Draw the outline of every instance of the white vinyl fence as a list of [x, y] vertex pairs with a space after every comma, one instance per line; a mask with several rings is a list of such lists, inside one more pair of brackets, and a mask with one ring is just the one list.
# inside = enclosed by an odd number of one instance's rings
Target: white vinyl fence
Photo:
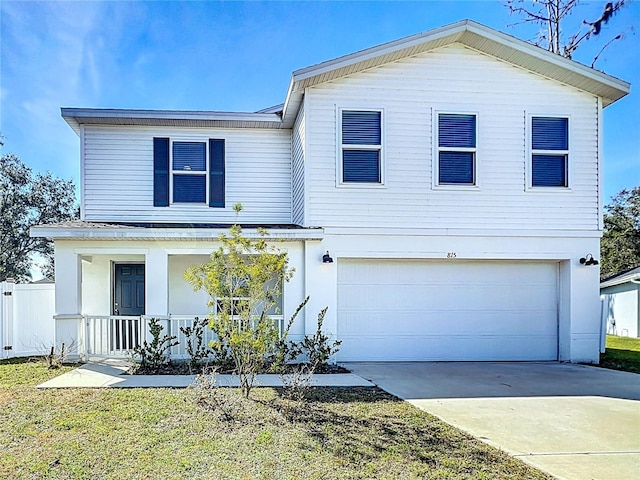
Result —
[[38, 355], [46, 353], [55, 343], [55, 323], [53, 318], [55, 305], [55, 285], [50, 283], [16, 284], [10, 281], [0, 282], [0, 359]]

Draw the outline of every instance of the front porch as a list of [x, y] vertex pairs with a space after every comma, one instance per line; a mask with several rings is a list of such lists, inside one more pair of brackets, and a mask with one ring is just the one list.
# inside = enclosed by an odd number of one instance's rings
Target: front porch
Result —
[[[194, 318], [206, 319], [217, 303], [204, 291], [195, 291], [183, 276], [188, 266], [208, 263], [211, 252], [220, 246], [217, 240], [180, 241], [120, 240], [59, 240], [55, 241], [56, 255], [56, 345], [65, 344], [71, 359], [96, 357], [125, 358], [145, 339], [149, 338], [148, 320], [152, 318], [159, 318], [164, 328], [163, 334], [175, 335], [180, 343], [170, 350], [171, 359], [187, 359], [186, 338], [179, 328], [193, 325]], [[282, 241], [275, 239], [274, 246], [287, 253], [290, 264], [297, 272], [282, 288], [282, 293], [275, 307], [267, 312], [282, 333], [284, 325], [305, 297], [305, 274], [308, 260], [305, 256], [305, 245], [309, 239], [289, 239]], [[298, 341], [315, 328], [315, 318], [320, 308], [313, 306], [315, 313], [307, 318], [306, 312], [302, 313], [290, 330], [290, 339]], [[213, 333], [207, 327], [204, 340], [208, 342], [213, 339]]]

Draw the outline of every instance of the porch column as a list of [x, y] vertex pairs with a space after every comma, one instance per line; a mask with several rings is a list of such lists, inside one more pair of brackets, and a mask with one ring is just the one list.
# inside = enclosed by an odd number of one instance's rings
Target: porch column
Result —
[[83, 355], [85, 349], [84, 328], [82, 312], [81, 277], [81, 259], [71, 246], [62, 245], [56, 242], [55, 247], [55, 276], [56, 280], [55, 299], [55, 336], [56, 348], [59, 350], [64, 342], [70, 359], [76, 359]]
[[168, 307], [168, 255], [165, 249], [161, 248], [153, 248], [146, 254], [145, 263], [145, 316], [165, 317], [169, 314]]

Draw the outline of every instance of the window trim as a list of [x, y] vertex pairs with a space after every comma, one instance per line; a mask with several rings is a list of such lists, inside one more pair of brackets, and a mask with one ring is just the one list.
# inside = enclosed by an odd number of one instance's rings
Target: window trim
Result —
[[[479, 145], [480, 141], [479, 131], [480, 115], [478, 111], [464, 110], [434, 110], [432, 119], [433, 125], [433, 139], [432, 186], [434, 189], [451, 190], [478, 190], [480, 187], [479, 162]], [[441, 114], [448, 115], [473, 115], [475, 118], [475, 147], [440, 147], [439, 142], [439, 117]], [[439, 183], [440, 157], [440, 151], [445, 152], [452, 152], [473, 153], [473, 179], [473, 183], [458, 184], [454, 183]]]
[[[525, 190], [535, 192], [570, 192], [572, 189], [572, 173], [573, 171], [571, 157], [572, 146], [571, 121], [571, 115], [566, 113], [527, 113], [526, 118], [526, 167]], [[568, 135], [567, 150], [539, 150], [533, 149], [533, 117], [538, 118], [563, 118], [567, 119], [567, 127]], [[565, 167], [566, 171], [565, 176], [565, 186], [555, 186], [533, 185], [533, 155], [549, 155], [558, 156], [565, 155]]]
[[[358, 189], [367, 188], [384, 188], [386, 179], [385, 164], [385, 155], [384, 153], [386, 141], [385, 134], [386, 130], [385, 125], [385, 113], [384, 108], [368, 107], [351, 106], [347, 107], [337, 107], [336, 124], [336, 187], [341, 188], [354, 188]], [[380, 139], [381, 145], [342, 144], [342, 117], [344, 111], [371, 112], [375, 112], [380, 113], [380, 126], [381, 132]], [[343, 150], [358, 150], [379, 151], [379, 166], [380, 182], [345, 182], [343, 179]]]
[[[210, 191], [209, 181], [210, 175], [210, 162], [209, 141], [190, 138], [176, 137], [170, 137], [169, 152], [169, 205], [207, 206], [209, 205]], [[173, 165], [173, 147], [174, 143], [204, 143], [205, 147], [205, 169], [203, 170], [192, 171], [186, 170], [174, 170]], [[197, 175], [205, 177], [205, 198], [204, 202], [174, 202], [173, 196], [174, 194], [174, 174], [183, 175]]]

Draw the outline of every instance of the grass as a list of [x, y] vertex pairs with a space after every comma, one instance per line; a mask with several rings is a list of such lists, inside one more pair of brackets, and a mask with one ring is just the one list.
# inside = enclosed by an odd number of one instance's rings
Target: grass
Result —
[[34, 386], [70, 368], [49, 372], [43, 362], [22, 361], [0, 362], [0, 478], [68, 479], [100, 478], [115, 479], [179, 479], [202, 478], [240, 479], [358, 479], [362, 478], [391, 479], [431, 478], [436, 479], [551, 479], [542, 473], [378, 389], [372, 388], [319, 388], [310, 390], [308, 400], [292, 419], [283, 414], [284, 400], [277, 389], [259, 388], [252, 392], [252, 400], [243, 400], [237, 391], [214, 389], [207, 394], [226, 396], [229, 405], [235, 408], [232, 420], [223, 420], [216, 412], [204, 408], [195, 400], [204, 394], [194, 389], [87, 389], [37, 390]]
[[600, 366], [606, 368], [636, 373], [640, 373], [640, 338], [620, 337], [619, 336], [607, 335], [606, 344], [606, 349], [605, 353], [601, 354], [600, 361]]

